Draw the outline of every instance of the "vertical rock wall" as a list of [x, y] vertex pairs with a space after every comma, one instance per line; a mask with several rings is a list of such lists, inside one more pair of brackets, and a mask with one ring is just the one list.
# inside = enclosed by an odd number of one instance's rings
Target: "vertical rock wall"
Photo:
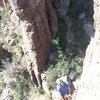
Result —
[[0, 61], [2, 59], [4, 55], [3, 49], [0, 45]]
[[18, 17], [20, 21], [20, 27], [22, 28], [23, 44], [23, 50], [25, 54], [27, 57], [29, 66], [28, 69], [30, 73], [31, 77], [36, 85], [39, 86], [37, 85], [41, 84], [41, 71], [47, 58], [49, 53], [50, 45], [52, 38], [56, 33], [57, 31], [57, 20], [56, 15], [53, 8], [51, 3], [50, 0], [9, 0], [11, 6], [13, 10], [16, 14]]
[[70, 0], [53, 0], [53, 4], [56, 9], [57, 12], [59, 16], [66, 20], [66, 17], [69, 12]]
[[93, 39], [91, 41], [87, 49], [86, 54], [85, 60], [84, 63], [83, 71], [80, 85], [78, 93], [76, 100], [99, 100], [100, 98], [100, 52], [99, 54], [100, 46], [100, 0], [94, 0], [94, 21], [95, 35]]

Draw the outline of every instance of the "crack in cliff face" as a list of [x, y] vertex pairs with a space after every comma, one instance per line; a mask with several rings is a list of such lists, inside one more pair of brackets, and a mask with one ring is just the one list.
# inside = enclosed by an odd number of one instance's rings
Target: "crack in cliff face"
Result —
[[45, 62], [48, 56], [49, 52], [50, 45], [52, 37], [52, 35], [55, 35], [57, 30], [57, 20], [55, 12], [53, 8], [50, 0], [28, 0], [30, 1], [24, 0], [9, 0], [11, 6], [13, 10], [19, 18], [20, 22], [20, 25], [22, 29], [23, 43], [23, 50], [28, 60], [28, 69], [33, 80], [36, 86], [41, 85], [41, 72]]

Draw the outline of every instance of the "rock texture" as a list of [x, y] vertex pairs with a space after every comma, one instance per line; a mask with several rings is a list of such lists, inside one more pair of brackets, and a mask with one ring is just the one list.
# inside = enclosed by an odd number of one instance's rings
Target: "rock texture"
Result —
[[2, 96], [1, 94], [0, 100], [12, 100], [13, 99], [13, 95], [11, 93], [11, 89], [8, 87], [6, 87], [3, 91]]
[[90, 39], [94, 36], [95, 30], [94, 29], [94, 25], [91, 24], [87, 22], [88, 23], [84, 23], [83, 28], [86, 33]]
[[41, 84], [41, 71], [45, 62], [47, 58], [49, 53], [50, 45], [52, 38], [56, 33], [57, 31], [57, 20], [56, 15], [52, 6], [50, 0], [9, 0], [11, 6], [13, 10], [16, 14], [18, 17], [20, 21], [20, 25], [22, 29], [23, 43], [23, 48], [24, 52], [27, 57], [29, 66], [28, 69], [33, 80], [35, 84], [36, 85]]
[[100, 52], [99, 54], [100, 46], [100, 0], [94, 0], [94, 21], [95, 35], [93, 39], [91, 40], [90, 44], [87, 49], [86, 54], [85, 60], [84, 63], [83, 72], [80, 85], [78, 93], [76, 100], [99, 100], [100, 98]]
[[0, 45], [0, 61], [2, 59], [4, 55], [3, 49]]
[[9, 1], [7, 0], [0, 0], [0, 11], [2, 11], [2, 8], [5, 7], [6, 9], [6, 3]]
[[69, 11], [70, 1], [71, 0], [53, 0], [53, 3], [55, 7], [57, 12], [58, 12], [58, 15], [63, 18], [66, 19], [66, 17]]

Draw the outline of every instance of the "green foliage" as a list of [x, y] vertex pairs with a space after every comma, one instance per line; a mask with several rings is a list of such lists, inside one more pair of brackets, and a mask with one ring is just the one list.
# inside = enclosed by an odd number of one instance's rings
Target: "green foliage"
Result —
[[81, 74], [82, 72], [83, 61], [82, 58], [81, 58], [77, 56], [73, 59], [72, 60], [69, 65], [69, 68], [73, 70], [78, 74]]
[[24, 100], [27, 100], [27, 98], [26, 98], [28, 94], [28, 88], [27, 84], [24, 80], [20, 80], [22, 81], [19, 81], [17, 86], [15, 90], [16, 92], [16, 98], [17, 96], [16, 100], [23, 100], [24, 97]]
[[55, 60], [54, 58], [53, 62], [48, 62], [48, 63], [47, 67], [48, 65], [47, 73], [47, 79], [49, 87], [52, 88], [55, 86], [56, 77], [57, 79], [58, 75], [62, 74], [61, 73], [61, 71], [65, 66], [68, 67], [66, 66], [67, 64], [65, 60], [65, 57], [59, 45], [59, 39], [58, 38], [53, 40], [52, 41], [52, 48], [55, 53]]
[[34, 92], [39, 94], [44, 95], [45, 94], [45, 90], [44, 92], [43, 88], [39, 87], [35, 88], [34, 87]]
[[83, 62], [82, 58], [81, 58], [77, 55], [79, 55], [79, 50], [85, 48], [85, 46], [87, 45], [86, 42], [88, 41], [84, 41], [86, 37], [85, 36], [83, 33], [84, 32], [82, 28], [83, 27], [79, 25], [82, 24], [77, 20], [75, 18], [75, 22], [73, 18], [72, 25], [72, 30], [74, 34], [74, 36], [77, 42], [69, 43], [67, 42], [66, 37], [67, 28], [65, 22], [63, 20], [59, 19], [60, 20], [59, 23], [59, 32], [57, 36], [58, 37], [52, 40], [52, 44], [51, 51], [54, 53], [54, 57], [53, 61], [49, 61], [47, 65], [48, 66], [47, 73], [47, 79], [48, 85], [51, 89], [55, 87], [56, 85], [56, 80], [59, 76], [63, 75], [67, 75], [69, 74], [71, 70], [73, 70], [77, 73], [76, 76], [77, 77], [81, 74], [82, 70], [82, 66]]
[[14, 100], [27, 100], [27, 99], [29, 95], [30, 87], [29, 88], [30, 84], [30, 81], [29, 76], [27, 71], [25, 70], [26, 71], [22, 71], [24, 72], [16, 77], [17, 79], [16, 86], [13, 81], [12, 83], [11, 81], [10, 86], [11, 84], [13, 88], [14, 86], [13, 90], [14, 88]]
[[10, 20], [10, 16], [8, 12], [9, 12], [10, 6], [7, 2], [6, 6], [6, 9], [2, 9], [4, 10], [0, 12], [0, 16], [2, 17], [1, 23], [2, 21], [4, 24], [8, 23], [6, 22]]
[[55, 39], [53, 39], [52, 42], [52, 49], [51, 47], [52, 51], [53, 51], [57, 50], [59, 46], [59, 38]]
[[60, 76], [64, 75], [68, 75], [68, 74], [70, 70], [74, 70], [77, 74], [76, 77], [80, 75], [82, 71], [83, 60], [79, 56], [75, 56], [75, 54], [73, 54], [74, 52], [73, 53], [71, 48], [67, 48], [67, 53], [65, 52], [64, 54], [63, 52], [59, 45], [59, 40], [57, 39], [56, 41], [56, 39], [52, 41], [53, 43], [52, 42], [53, 46], [54, 51], [55, 49], [54, 53], [54, 57], [55, 55], [53, 62], [51, 62], [49, 61], [47, 65], [48, 66], [47, 73], [47, 79], [48, 85], [51, 89], [55, 87], [56, 85], [56, 79]]
[[1, 25], [0, 30], [0, 45], [3, 45], [4, 49], [5, 49], [11, 53], [13, 58], [16, 59], [16, 62], [21, 62], [21, 58], [23, 55], [23, 51], [20, 45], [20, 42], [22, 38], [21, 34], [17, 34], [15, 33], [19, 31], [17, 30], [15, 25], [11, 22], [9, 13], [10, 5], [8, 4], [7, 3], [6, 8], [2, 9], [4, 10], [0, 12], [1, 20], [0, 21]]
[[[50, 88], [54, 88], [56, 86], [56, 82], [55, 84], [57, 78], [60, 76], [65, 75], [66, 75], [70, 72], [67, 71], [73, 70], [77, 73], [75, 77], [79, 77], [82, 72], [82, 68], [83, 60], [79, 57], [75, 57], [77, 58], [72, 59], [72, 61], [68, 61], [62, 60], [59, 61], [58, 59], [58, 61], [55, 65], [51, 65], [49, 69], [47, 71], [47, 79], [48, 85]], [[82, 60], [80, 62], [77, 60]]]

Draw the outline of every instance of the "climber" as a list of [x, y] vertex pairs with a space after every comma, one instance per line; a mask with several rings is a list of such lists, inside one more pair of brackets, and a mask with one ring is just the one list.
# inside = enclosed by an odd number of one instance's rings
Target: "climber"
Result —
[[56, 81], [57, 85], [57, 91], [59, 92], [62, 99], [63, 100], [70, 100], [71, 98], [70, 92], [70, 88], [69, 84], [64, 82], [62, 79], [58, 78]]

